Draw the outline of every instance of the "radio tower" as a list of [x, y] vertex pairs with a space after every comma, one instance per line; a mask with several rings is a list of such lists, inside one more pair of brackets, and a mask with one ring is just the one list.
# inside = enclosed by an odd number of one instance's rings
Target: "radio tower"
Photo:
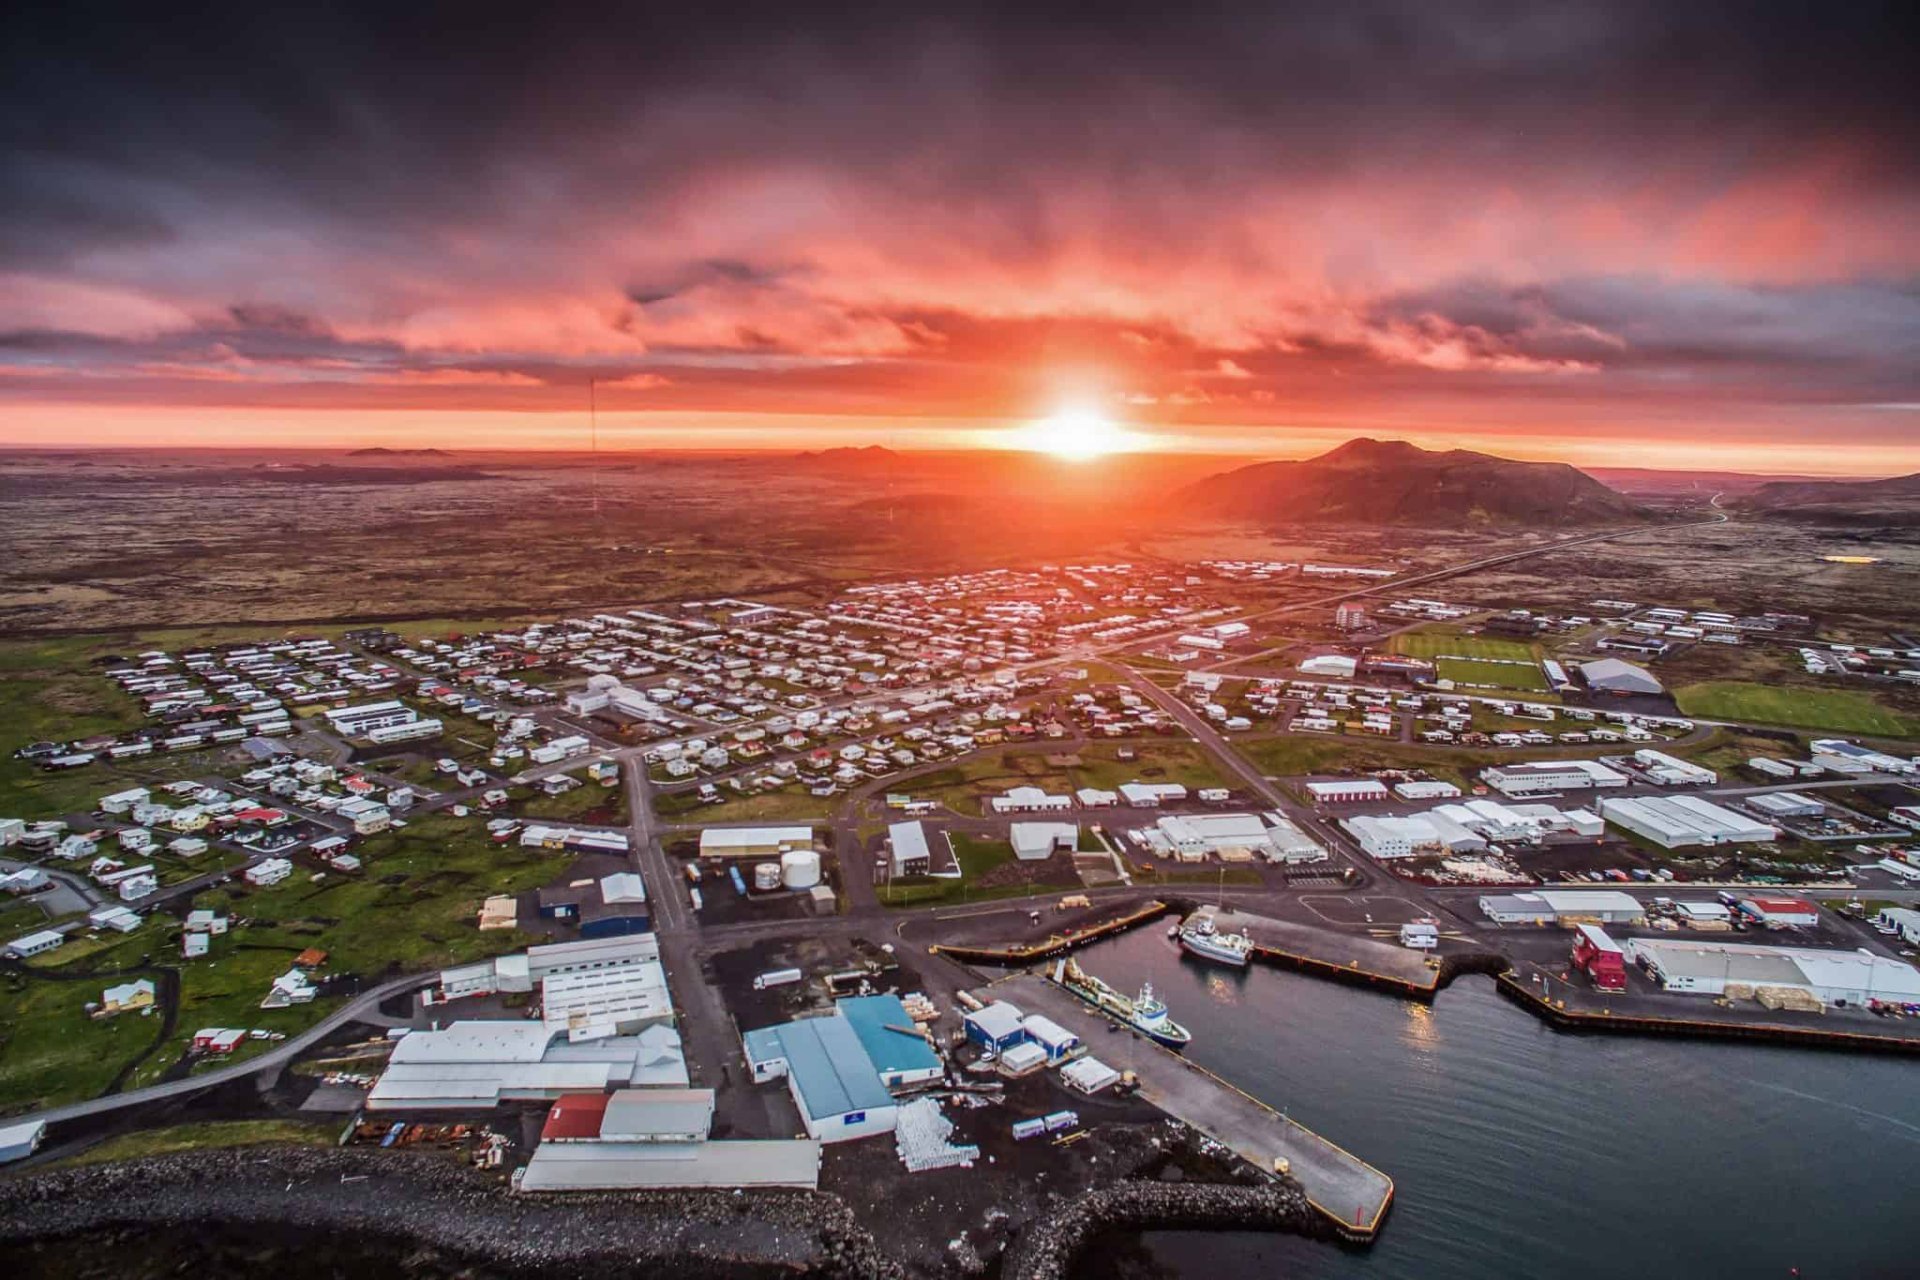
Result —
[[592, 512], [597, 528], [600, 512], [598, 485], [597, 450], [597, 379], [590, 377], [589, 382], [590, 428], [590, 483]]

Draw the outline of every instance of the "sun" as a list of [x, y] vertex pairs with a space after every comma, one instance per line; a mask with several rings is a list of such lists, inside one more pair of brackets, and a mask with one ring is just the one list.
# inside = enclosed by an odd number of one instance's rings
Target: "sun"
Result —
[[1068, 408], [1034, 424], [1023, 433], [1025, 446], [1035, 451], [1047, 453], [1066, 461], [1088, 461], [1129, 448], [1132, 443], [1128, 432], [1093, 410], [1082, 408]]

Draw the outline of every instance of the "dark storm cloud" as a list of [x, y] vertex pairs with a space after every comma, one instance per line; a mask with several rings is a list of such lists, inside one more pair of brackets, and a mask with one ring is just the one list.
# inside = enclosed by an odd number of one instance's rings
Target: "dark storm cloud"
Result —
[[235, 382], [480, 377], [541, 385], [588, 369], [755, 404], [807, 377], [862, 413], [939, 406], [1003, 412], [1049, 367], [1095, 368], [1136, 402], [1258, 406], [1306, 387], [1331, 398], [1370, 378], [1395, 393], [1438, 380], [1582, 380], [1586, 396], [1719, 386], [1739, 400], [1914, 400], [1920, 190], [1914, 6], [1907, 3], [1350, 3], [1346, 4], [713, 6], [439, 5], [214, 6], [183, 13], [136, 5], [14, 6], [0, 21], [0, 327], [33, 374], [0, 385], [41, 393], [61, 377]]

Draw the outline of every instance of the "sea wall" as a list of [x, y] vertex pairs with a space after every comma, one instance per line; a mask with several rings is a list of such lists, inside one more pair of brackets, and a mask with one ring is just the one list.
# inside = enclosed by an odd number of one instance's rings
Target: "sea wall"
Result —
[[173, 1155], [65, 1169], [0, 1181], [0, 1248], [126, 1234], [130, 1230], [158, 1235], [278, 1227], [292, 1236], [325, 1242], [331, 1235], [412, 1242], [506, 1271], [598, 1277], [668, 1271], [684, 1280], [742, 1277], [805, 1276], [890, 1279], [905, 1274], [854, 1221], [845, 1203], [832, 1195], [801, 1191], [739, 1193], [691, 1191], [577, 1195], [558, 1201], [508, 1195], [503, 1180], [432, 1155], [303, 1148], [257, 1147]]
[[1067, 1280], [1079, 1255], [1102, 1233], [1173, 1229], [1259, 1230], [1324, 1236], [1327, 1227], [1298, 1184], [1288, 1181], [1260, 1186], [1146, 1182], [1126, 1182], [1087, 1192], [1024, 1230], [1009, 1249], [1002, 1272], [1003, 1280]]

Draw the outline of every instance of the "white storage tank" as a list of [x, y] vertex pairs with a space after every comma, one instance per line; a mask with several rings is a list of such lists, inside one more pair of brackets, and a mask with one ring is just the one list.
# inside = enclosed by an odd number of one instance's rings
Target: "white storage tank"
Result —
[[781, 858], [782, 877], [787, 888], [799, 890], [810, 889], [819, 884], [821, 877], [821, 867], [819, 855], [811, 850], [795, 850], [783, 854]]
[[753, 872], [753, 886], [756, 891], [765, 892], [779, 888], [782, 880], [783, 869], [780, 863], [764, 862], [755, 865]]

